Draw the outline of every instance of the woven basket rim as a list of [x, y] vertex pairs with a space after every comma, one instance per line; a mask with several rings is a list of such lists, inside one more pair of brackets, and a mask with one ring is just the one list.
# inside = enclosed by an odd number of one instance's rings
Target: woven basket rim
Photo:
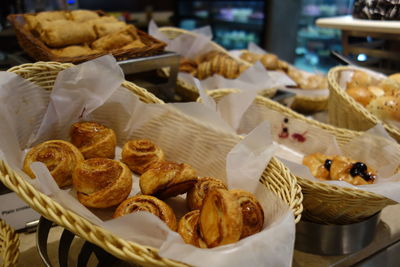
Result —
[[[73, 57], [64, 57], [53, 54], [50, 48], [45, 45], [45, 43], [35, 36], [24, 27], [26, 22], [21, 24], [17, 21], [24, 20], [24, 14], [9, 14], [7, 18], [17, 34], [17, 38], [21, 38], [20, 35], [24, 36], [30, 43], [32, 45], [46, 55], [46, 60], [50, 61], [78, 63], [96, 58], [104, 55], [111, 54], [118, 59], [123, 59], [158, 54], [162, 52], [166, 46], [165, 43], [142, 31], [140, 29], [136, 29], [141, 41], [150, 45], [142, 48], [118, 49], [114, 49], [110, 51], [88, 55]], [[33, 57], [35, 56], [28, 52], [29, 48], [20, 43], [20, 47]], [[105, 11], [98, 10], [96, 11], [101, 17], [106, 15]], [[28, 13], [31, 14], [38, 14], [36, 13]]]
[[356, 68], [349, 66], [339, 66], [331, 69], [328, 74], [329, 90], [333, 91], [344, 101], [350, 106], [354, 109], [360, 112], [363, 116], [365, 118], [375, 125], [379, 123], [383, 125], [385, 129], [392, 133], [393, 133], [400, 137], [400, 129], [385, 122], [381, 120], [370, 112], [363, 106], [345, 92], [338, 83], [336, 79], [336, 74], [348, 70], [357, 70]]
[[5, 220], [0, 219], [0, 234], [1, 238], [0, 242], [1, 246], [0, 247], [0, 251], [1, 257], [3, 261], [3, 266], [16, 266], [16, 264], [19, 258], [20, 253], [19, 250], [20, 243], [19, 236], [11, 226], [4, 221]]

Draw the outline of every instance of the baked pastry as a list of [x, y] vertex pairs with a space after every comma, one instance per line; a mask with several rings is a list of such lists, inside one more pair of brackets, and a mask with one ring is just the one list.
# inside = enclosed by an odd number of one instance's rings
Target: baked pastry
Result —
[[197, 174], [195, 170], [189, 165], [185, 163], [180, 164], [173, 162], [164, 161], [154, 164], [151, 168], [141, 175], [139, 185], [140, 183], [141, 192], [146, 195], [153, 195], [161, 199], [164, 199], [175, 196], [185, 193], [193, 187], [197, 180]]
[[244, 51], [240, 56], [241, 59], [246, 61], [252, 64], [253, 64], [260, 60], [262, 56], [262, 55], [248, 51]]
[[41, 12], [37, 13], [35, 17], [38, 22], [48, 21], [65, 20], [67, 19], [67, 13], [66, 13], [63, 11], [44, 11], [46, 12]]
[[374, 114], [383, 120], [395, 120], [400, 121], [400, 96], [383, 96], [377, 98], [373, 100], [368, 104], [367, 108], [370, 112]]
[[317, 178], [327, 180], [331, 179], [330, 178], [330, 173], [331, 159], [332, 157], [327, 156], [321, 153], [317, 152], [306, 156], [303, 159], [303, 164], [307, 166], [310, 170], [311, 174]]
[[91, 44], [92, 48], [95, 49], [105, 51], [109, 51], [111, 50], [120, 48], [136, 40], [140, 40], [135, 27], [132, 25], [127, 25], [122, 29], [118, 31], [104, 36], [98, 39]]
[[370, 85], [372, 85], [373, 81], [372, 77], [363, 71], [356, 70], [353, 74], [351, 79], [347, 84], [347, 88], [356, 87], [367, 87]]
[[55, 181], [59, 187], [63, 187], [71, 184], [73, 171], [78, 163], [84, 160], [84, 159], [81, 153], [75, 146], [68, 142], [60, 140], [50, 140], [37, 145], [30, 149], [28, 153], [26, 154], [23, 165], [23, 171], [27, 174], [32, 178], [36, 178], [30, 167], [31, 163], [38, 161], [44, 163], [49, 170]]
[[137, 39], [122, 47], [121, 49], [128, 49], [141, 48], [147, 46], [139, 39]]
[[58, 49], [51, 49], [52, 53], [59, 56], [64, 57], [74, 57], [88, 55], [98, 53], [98, 51], [94, 50], [93, 51], [90, 47], [82, 45], [71, 45], [73, 46], [68, 46], [64, 48]]
[[73, 186], [77, 192], [78, 200], [85, 206], [93, 208], [105, 208], [117, 205], [127, 198], [132, 188], [132, 174], [128, 167], [121, 162], [105, 158], [93, 158], [79, 162], [74, 170], [72, 180]]
[[88, 10], [73, 10], [68, 13], [67, 14], [68, 18], [71, 20], [78, 22], [84, 22], [95, 19], [99, 18], [99, 16], [96, 12]]
[[369, 90], [368, 87], [351, 87], [347, 89], [346, 92], [358, 102], [364, 106], [367, 106], [375, 97], [375, 96], [372, 91]]
[[116, 21], [118, 22], [100, 23], [94, 23], [94, 29], [96, 33], [99, 38], [111, 33], [119, 31], [125, 28], [127, 24], [121, 21]]
[[78, 122], [72, 125], [70, 133], [71, 141], [81, 152], [86, 159], [93, 158], [109, 158], [113, 159], [115, 157], [116, 137], [115, 133], [113, 130], [95, 122]]
[[171, 230], [176, 231], [177, 225], [176, 218], [174, 213], [172, 209], [164, 202], [160, 200], [155, 197], [146, 195], [136, 195], [138, 196], [131, 197], [122, 202], [117, 208], [113, 214], [113, 218], [116, 218], [122, 216], [139, 211], [144, 211], [152, 213], [166, 223]]
[[199, 221], [200, 211], [198, 210], [194, 210], [185, 214], [180, 220], [178, 224], [178, 232], [181, 236], [183, 239], [185, 243], [193, 245], [197, 247], [203, 248], [207, 248], [206, 244], [202, 238], [199, 231]]
[[189, 209], [192, 210], [200, 209], [202, 206], [203, 201], [205, 197], [210, 190], [219, 189], [227, 189], [226, 185], [221, 181], [221, 180], [210, 177], [202, 177], [204, 178], [199, 178], [193, 187], [187, 192], [187, 196], [186, 198]]
[[279, 67], [279, 59], [276, 55], [272, 54], [263, 54], [260, 60], [261, 62], [267, 70], [277, 70]]
[[240, 239], [241, 239], [259, 232], [262, 230], [264, 223], [264, 212], [261, 205], [257, 199], [252, 193], [239, 189], [234, 189], [229, 191], [237, 198], [239, 203], [243, 217], [243, 227]]
[[203, 202], [203, 205], [200, 211], [199, 225], [201, 234], [208, 248], [211, 248], [236, 242], [239, 240], [242, 232], [243, 226], [242, 214], [240, 206], [235, 196], [228, 191], [223, 189], [216, 189], [209, 192]]
[[183, 58], [180, 63], [179, 70], [179, 71], [189, 73], [193, 75], [196, 75], [197, 69], [197, 63], [193, 60], [191, 60], [187, 58]]
[[123, 147], [122, 152], [122, 161], [134, 172], [139, 174], [143, 174], [145, 172], [154, 164], [164, 160], [164, 154], [161, 148], [156, 145], [149, 140], [145, 139], [139, 139], [137, 140], [131, 140], [126, 143]]

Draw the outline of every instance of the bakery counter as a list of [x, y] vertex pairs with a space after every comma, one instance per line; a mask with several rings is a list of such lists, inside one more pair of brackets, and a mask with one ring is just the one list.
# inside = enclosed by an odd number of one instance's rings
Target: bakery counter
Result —
[[390, 266], [398, 266], [400, 255], [400, 216], [396, 216], [400, 213], [400, 204], [387, 207], [381, 212], [381, 219], [378, 225], [377, 232], [373, 241], [369, 246], [355, 253], [341, 256], [325, 256], [310, 254], [295, 250], [294, 254], [293, 265], [295, 267], [330, 266]]

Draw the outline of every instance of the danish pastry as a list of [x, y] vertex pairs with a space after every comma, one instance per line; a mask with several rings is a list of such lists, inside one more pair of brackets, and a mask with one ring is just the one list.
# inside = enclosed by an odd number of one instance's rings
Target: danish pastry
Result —
[[203, 205], [200, 211], [199, 225], [201, 234], [208, 248], [215, 247], [236, 242], [240, 239], [243, 227], [242, 212], [239, 203], [233, 194], [226, 190], [222, 189], [216, 189], [209, 192], [203, 202]]
[[132, 174], [128, 167], [121, 162], [105, 158], [92, 158], [79, 162], [76, 167], [73, 173], [73, 186], [76, 190], [78, 199], [85, 206], [93, 208], [105, 208], [114, 206], [119, 204], [128, 197], [132, 187]]
[[201, 236], [199, 230], [199, 219], [200, 211], [198, 210], [194, 210], [185, 214], [180, 220], [178, 224], [178, 232], [181, 236], [183, 239], [185, 243], [193, 245], [197, 247], [203, 248], [207, 248], [207, 246]]
[[166, 223], [171, 230], [176, 231], [177, 225], [176, 218], [174, 213], [172, 209], [164, 202], [160, 200], [155, 197], [146, 195], [138, 195], [127, 199], [120, 204], [117, 208], [114, 213], [113, 218], [116, 218], [122, 216], [139, 211], [144, 211], [152, 213]]
[[141, 192], [146, 195], [153, 195], [161, 199], [164, 199], [175, 196], [185, 193], [193, 187], [197, 180], [197, 174], [195, 170], [189, 165], [184, 163], [180, 164], [174, 162], [170, 162], [164, 161], [155, 164], [147, 171], [141, 175], [139, 183], [140, 184]]
[[123, 147], [122, 152], [122, 160], [134, 173], [142, 174], [148, 170], [152, 165], [156, 163], [164, 160], [164, 154], [160, 147], [156, 145], [149, 140], [145, 139], [140, 139], [138, 140], [131, 140], [126, 143]]
[[303, 159], [303, 164], [307, 166], [310, 170], [311, 174], [317, 178], [322, 179], [329, 180], [330, 178], [330, 169], [332, 161], [331, 158], [333, 157], [329, 157], [321, 153], [317, 152], [306, 156]]
[[23, 165], [23, 171], [28, 174], [32, 178], [36, 178], [30, 167], [31, 163], [38, 161], [42, 162], [46, 165], [58, 186], [63, 187], [71, 184], [73, 171], [78, 163], [84, 160], [84, 159], [81, 153], [75, 146], [68, 142], [60, 140], [50, 140], [35, 146], [26, 154]]
[[259, 232], [262, 230], [264, 222], [264, 213], [262, 208], [259, 202], [255, 196], [249, 192], [242, 190], [238, 189], [230, 190], [230, 191], [237, 199], [239, 203], [243, 217], [243, 227], [241, 235], [241, 239]]
[[227, 189], [226, 185], [221, 181], [221, 180], [210, 177], [202, 177], [204, 178], [199, 178], [198, 180], [193, 187], [193, 188], [188, 191], [186, 199], [187, 199], [187, 203], [190, 210], [194, 210], [199, 209], [202, 207], [203, 200], [209, 191], [212, 190], [219, 188], [220, 189]]
[[109, 158], [113, 159], [115, 157], [116, 137], [115, 133], [113, 130], [95, 122], [79, 122], [72, 125], [70, 135], [72, 144], [78, 147], [78, 148], [86, 159], [93, 158]]

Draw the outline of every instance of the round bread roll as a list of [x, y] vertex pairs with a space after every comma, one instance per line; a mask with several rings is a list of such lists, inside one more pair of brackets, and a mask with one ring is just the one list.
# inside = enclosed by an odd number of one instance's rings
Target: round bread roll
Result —
[[369, 86], [368, 89], [375, 97], [380, 97], [386, 94], [385, 93], [385, 92], [381, 87], [377, 86]]
[[347, 89], [346, 92], [359, 103], [363, 105], [363, 106], [367, 106], [375, 97], [375, 96], [371, 91], [366, 88], [368, 87], [351, 87]]
[[23, 171], [32, 178], [36, 178], [30, 167], [31, 163], [38, 161], [44, 163], [49, 170], [55, 181], [60, 188], [72, 184], [72, 175], [75, 168], [78, 163], [84, 160], [83, 156], [79, 150], [75, 146], [68, 142], [61, 140], [51, 140], [42, 143], [35, 146], [26, 154], [23, 165]]
[[261, 62], [267, 70], [277, 70], [279, 67], [279, 59], [276, 55], [272, 54], [266, 54], [262, 56], [260, 62], [261, 60]]
[[190, 210], [196, 210], [201, 208], [202, 206], [203, 201], [208, 192], [211, 190], [218, 189], [216, 188], [223, 189], [227, 189], [226, 185], [220, 180], [215, 178], [209, 177], [202, 177], [204, 178], [199, 178], [198, 180], [191, 190], [188, 191], [186, 199], [187, 199], [187, 203]]
[[166, 223], [171, 230], [176, 231], [177, 227], [176, 217], [173, 211], [170, 206], [169, 206], [164, 202], [152, 196], [142, 195], [138, 195], [127, 199], [120, 204], [115, 211], [112, 218], [115, 218], [139, 211], [145, 211], [153, 214], [159, 218]]
[[351, 81], [347, 83], [347, 88], [357, 87], [358, 88], [362, 87], [366, 88], [370, 85], [372, 85], [373, 81], [372, 77], [369, 76], [366, 72], [357, 70], [353, 73]]
[[194, 210], [185, 214], [180, 220], [178, 224], [178, 232], [181, 236], [183, 239], [185, 243], [193, 245], [197, 247], [203, 248], [207, 248], [206, 244], [202, 238], [199, 231], [199, 225], [198, 220], [199, 222], [200, 211], [198, 210]]
[[393, 74], [387, 77], [390, 79], [395, 81], [400, 84], [400, 73], [397, 73]]
[[367, 107], [368, 110], [379, 118], [383, 120], [393, 120], [400, 121], [400, 97], [390, 96], [382, 96], [371, 101]]
[[115, 157], [116, 137], [115, 133], [113, 130], [95, 122], [79, 122], [73, 124], [70, 131], [71, 141], [81, 152], [86, 159], [93, 158], [108, 158], [112, 159]]
[[73, 186], [77, 192], [78, 200], [87, 207], [96, 208], [108, 208], [119, 204], [127, 198], [132, 188], [132, 174], [128, 167], [124, 163], [106, 158], [94, 158], [79, 162], [73, 173]]
[[126, 143], [123, 147], [122, 152], [122, 160], [134, 173], [142, 174], [148, 170], [153, 164], [160, 162], [164, 160], [164, 154], [162, 149], [149, 140], [145, 139], [140, 139], [136, 140], [131, 140]]
[[400, 82], [399, 84], [396, 80], [390, 79], [389, 78], [381, 81], [378, 85], [378, 87], [382, 88], [384, 91], [386, 96], [387, 95], [398, 95], [400, 90]]

